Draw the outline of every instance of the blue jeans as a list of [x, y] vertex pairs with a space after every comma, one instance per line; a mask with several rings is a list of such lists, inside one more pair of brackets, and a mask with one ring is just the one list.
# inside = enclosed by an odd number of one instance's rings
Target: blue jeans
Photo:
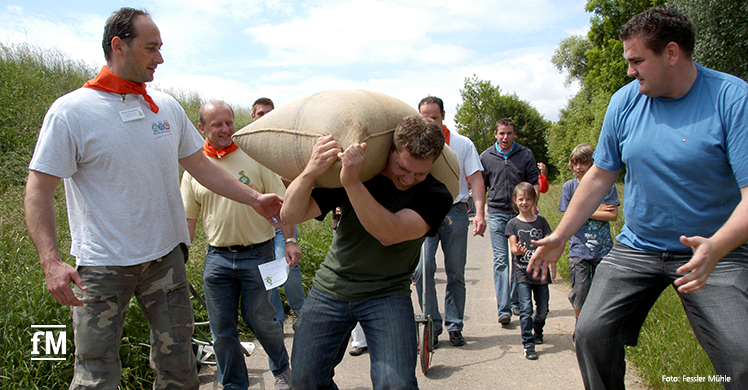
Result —
[[338, 300], [312, 287], [298, 321], [293, 347], [292, 360], [292, 385], [295, 390], [314, 389], [338, 389], [333, 379], [335, 368], [343, 358], [351, 332], [359, 321], [365, 333], [370, 355], [372, 384], [373, 389], [418, 389], [415, 373], [417, 354], [417, 342], [413, 308], [410, 297], [397, 295], [352, 302]]
[[[549, 289], [547, 284], [538, 285], [534, 285], [527, 283], [517, 283], [517, 287], [520, 311], [520, 323], [522, 340], [524, 345], [534, 343], [533, 331], [536, 335], [542, 335], [549, 307]], [[533, 318], [533, 294], [535, 301], [535, 309]]]
[[247, 389], [249, 385], [244, 356], [239, 340], [238, 321], [238, 308], [241, 303], [241, 316], [269, 356], [269, 367], [275, 376], [289, 368], [289, 357], [285, 347], [282, 328], [275, 318], [275, 310], [270, 301], [270, 293], [266, 290], [262, 281], [258, 266], [274, 259], [272, 243], [268, 242], [250, 250], [235, 252], [219, 249], [209, 246], [206, 257], [203, 278], [206, 302], [217, 361], [218, 377], [221, 384], [227, 389]]
[[[305, 300], [305, 295], [302, 282], [302, 276], [299, 264], [291, 268], [287, 280], [283, 285], [286, 297], [291, 310], [295, 311], [299, 311], [303, 305]], [[271, 301], [276, 310], [276, 314], [275, 318], [282, 323], [285, 319], [285, 311], [279, 291], [280, 287], [271, 290]], [[280, 229], [276, 229], [276, 234], [273, 240], [275, 257], [277, 259], [285, 257], [285, 239]], [[295, 228], [296, 234], [298, 237], [298, 228]]]
[[[444, 266], [447, 278], [447, 283], [445, 293], [445, 315], [444, 322], [448, 331], [462, 331], [466, 297], [465, 272], [467, 249], [468, 227], [469, 223], [466, 203], [458, 202], [451, 209], [442, 223], [436, 236], [426, 238], [422, 248], [425, 252], [426, 270], [426, 298], [427, 302], [426, 313], [430, 315], [434, 322], [434, 328], [437, 333], [442, 333], [442, 318], [439, 311], [439, 305], [437, 300], [434, 275], [436, 270], [436, 253], [440, 240], [444, 256]], [[422, 307], [423, 282], [421, 278], [423, 265], [420, 261], [413, 277], [418, 294], [419, 303]]]
[[[636, 345], [641, 327], [649, 311], [662, 292], [680, 276], [675, 271], [692, 257], [691, 251], [676, 253], [644, 252], [616, 243], [611, 251], [598, 266], [586, 301], [582, 308], [576, 328], [576, 349], [579, 366], [587, 389], [624, 389], [625, 361], [624, 345]], [[710, 359], [717, 373], [731, 378], [731, 382], [722, 382], [726, 389], [745, 388], [748, 378], [748, 338], [744, 329], [748, 321], [748, 245], [744, 245], [731, 252], [719, 261], [702, 289], [689, 293], [678, 293], [694, 333]]]
[[511, 262], [509, 257], [508, 244], [508, 240], [505, 234], [507, 223], [517, 214], [489, 213], [488, 218], [493, 253], [494, 267], [494, 277], [498, 315], [507, 315], [511, 316], [511, 311], [510, 302], [513, 294], [517, 294], [513, 286], [514, 278], [511, 271]]

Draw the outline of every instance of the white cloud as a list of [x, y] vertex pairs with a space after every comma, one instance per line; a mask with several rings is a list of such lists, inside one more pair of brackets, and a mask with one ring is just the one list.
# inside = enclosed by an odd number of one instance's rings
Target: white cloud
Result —
[[[549, 120], [557, 120], [558, 111], [574, 91], [563, 87], [564, 77], [549, 63], [553, 50], [565, 36], [586, 32], [589, 16], [583, 12], [585, 1], [557, 2], [550, 0], [529, 0], [521, 3], [511, 0], [437, 0], [426, 2], [419, 0], [320, 0], [313, 2], [278, 0], [263, 1], [259, 0], [142, 0], [161, 30], [165, 63], [159, 67], [155, 82], [162, 87], [198, 92], [207, 99], [222, 99], [234, 104], [250, 105], [259, 96], [268, 96], [281, 104], [305, 95], [335, 88], [362, 88], [389, 94], [415, 106], [422, 97], [431, 94], [445, 99], [448, 126], [452, 127], [455, 108], [461, 101], [460, 92], [465, 78], [474, 75], [499, 85], [505, 93], [515, 93], [532, 104]], [[97, 5], [96, 10], [80, 10], [46, 0], [29, 0], [21, 6], [7, 6], [0, 10], [0, 41], [30, 40], [59, 48], [74, 57], [98, 64], [104, 63], [100, 42], [104, 21], [113, 10]]]
[[69, 11], [65, 16], [64, 21], [59, 18], [54, 18], [47, 14], [28, 12], [21, 6], [6, 6], [5, 9], [0, 9], [0, 18], [3, 22], [0, 26], [0, 41], [9, 43], [16, 42], [23, 42], [38, 46], [57, 49], [73, 58], [82, 60], [93, 65], [99, 66], [104, 64], [103, 51], [101, 47], [102, 30], [105, 20], [98, 15]]

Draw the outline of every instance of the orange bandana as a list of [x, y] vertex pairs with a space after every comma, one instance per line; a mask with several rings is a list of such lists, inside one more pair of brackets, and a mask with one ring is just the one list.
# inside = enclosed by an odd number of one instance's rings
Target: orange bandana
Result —
[[114, 74], [104, 65], [101, 70], [94, 79], [88, 80], [83, 87], [121, 94], [131, 93], [143, 95], [146, 102], [149, 103], [151, 109], [154, 113], [158, 113], [159, 109], [151, 97], [147, 94], [144, 83], [139, 84], [131, 81], [124, 80]]
[[219, 149], [221, 150], [215, 149], [209, 142], [207, 138], [205, 144], [203, 148], [203, 152], [206, 156], [218, 159], [222, 158], [238, 149], [238, 145], [232, 142], [230, 146], [224, 149]]
[[445, 136], [445, 142], [448, 146], [450, 143], [450, 132], [446, 126], [447, 125], [443, 125], [443, 132]]

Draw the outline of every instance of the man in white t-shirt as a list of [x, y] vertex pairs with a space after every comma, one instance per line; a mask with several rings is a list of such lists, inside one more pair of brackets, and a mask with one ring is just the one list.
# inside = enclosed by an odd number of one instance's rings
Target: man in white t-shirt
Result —
[[[434, 321], [433, 347], [437, 345], [439, 336], [443, 330], [443, 326], [447, 328], [451, 346], [461, 346], [466, 343], [462, 334], [466, 295], [465, 278], [465, 271], [467, 251], [468, 217], [467, 203], [469, 196], [467, 180], [470, 180], [476, 211], [473, 221], [473, 235], [483, 235], [486, 225], [484, 214], [485, 196], [485, 187], [482, 173], [483, 167], [473, 142], [468, 138], [450, 130], [443, 124], [445, 113], [442, 98], [428, 96], [419, 102], [418, 109], [422, 116], [432, 119], [441, 127], [446, 138], [446, 144], [456, 153], [460, 166], [460, 192], [447, 216], [442, 223], [436, 236], [427, 238], [424, 244], [426, 267], [426, 287], [427, 313]], [[443, 322], [438, 305], [434, 277], [436, 266], [435, 255], [440, 241], [442, 246], [447, 283], [445, 294], [445, 314]], [[419, 264], [413, 276], [421, 305], [423, 284], [421, 278], [423, 271], [423, 264]]]
[[[162, 43], [159, 29], [146, 12], [130, 8], [122, 8], [111, 15], [105, 26], [103, 45], [107, 65], [83, 87], [57, 99], [45, 117], [30, 167], [25, 199], [26, 223], [44, 269], [48, 291], [60, 304], [71, 305], [76, 348], [74, 374], [70, 388], [118, 388], [121, 374], [119, 348], [125, 314], [134, 293], [151, 327], [151, 365], [156, 371], [154, 389], [170, 388], [195, 389], [199, 386], [195, 361], [190, 339], [193, 329], [193, 316], [185, 268], [186, 253], [184, 248], [189, 241], [186, 219], [179, 192], [179, 163], [205, 186], [225, 196], [250, 205], [267, 219], [278, 214], [282, 200], [275, 194], [261, 194], [238, 182], [201, 153], [202, 139], [179, 104], [170, 95], [145, 89], [145, 83], [152, 81], [157, 66], [163, 62], [160, 51]], [[61, 259], [56, 240], [56, 222], [53, 198], [57, 185], [64, 178], [72, 242], [71, 253], [76, 259], [76, 269]]]

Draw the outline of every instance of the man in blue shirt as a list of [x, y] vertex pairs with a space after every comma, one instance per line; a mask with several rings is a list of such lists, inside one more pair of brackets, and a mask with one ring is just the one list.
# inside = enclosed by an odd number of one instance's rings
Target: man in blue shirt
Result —
[[[683, 15], [670, 8], [657, 7], [646, 11], [632, 18], [619, 32], [629, 66], [628, 75], [637, 79], [619, 90], [611, 99], [594, 157], [595, 164], [584, 177], [563, 219], [553, 234], [536, 243], [543, 246], [534, 255], [529, 267], [546, 277], [550, 263], [552, 275], [565, 243], [592, 213], [607, 193], [624, 164], [626, 171], [624, 212], [626, 223], [612, 250], [599, 265], [576, 328], [576, 344], [578, 360], [586, 388], [624, 389], [625, 345], [635, 345], [643, 322], [660, 293], [672, 283], [680, 297], [696, 336], [710, 358], [717, 373], [727, 378], [722, 384], [729, 389], [743, 388], [748, 381], [748, 340], [743, 329], [748, 321], [748, 153], [748, 84], [738, 78], [700, 66], [691, 60], [695, 38], [693, 26]], [[695, 168], [704, 173], [695, 176]]]

